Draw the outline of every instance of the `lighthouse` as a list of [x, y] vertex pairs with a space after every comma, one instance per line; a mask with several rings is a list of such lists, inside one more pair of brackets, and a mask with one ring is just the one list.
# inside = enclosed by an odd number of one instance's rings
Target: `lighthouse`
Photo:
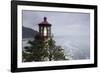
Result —
[[43, 40], [44, 40], [45, 46], [44, 48], [46, 49], [47, 56], [42, 58], [41, 60], [45, 61], [49, 61], [49, 56], [50, 54], [48, 42], [50, 40], [51, 34], [51, 24], [48, 22], [46, 17], [44, 17], [42, 22], [38, 24], [39, 26], [39, 33]]
[[44, 17], [42, 22], [38, 24], [39, 26], [39, 34], [45, 39], [49, 38], [51, 35], [51, 24], [49, 23], [48, 22], [46, 17]]

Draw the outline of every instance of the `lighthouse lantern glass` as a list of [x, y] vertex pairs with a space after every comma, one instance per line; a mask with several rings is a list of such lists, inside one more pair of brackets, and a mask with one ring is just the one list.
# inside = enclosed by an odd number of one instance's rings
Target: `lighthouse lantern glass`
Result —
[[47, 29], [48, 28], [44, 27], [44, 34], [43, 32], [44, 36], [47, 36]]

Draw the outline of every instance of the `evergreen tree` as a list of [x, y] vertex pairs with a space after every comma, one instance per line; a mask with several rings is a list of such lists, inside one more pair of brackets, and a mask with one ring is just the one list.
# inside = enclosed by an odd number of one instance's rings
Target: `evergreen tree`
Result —
[[64, 49], [61, 48], [61, 46], [56, 46], [55, 44], [56, 42], [52, 39], [54, 38], [50, 38], [49, 42], [48, 40], [49, 45], [49, 49], [50, 55], [49, 53], [49, 58], [50, 62], [52, 60], [65, 60]]
[[23, 58], [23, 62], [39, 61], [46, 61], [48, 58], [49, 61], [56, 60], [65, 60], [64, 49], [63, 50], [61, 46], [56, 46], [55, 41], [54, 42], [53, 37], [49, 37], [51, 38], [45, 42], [43, 38], [39, 35], [36, 35], [33, 41], [31, 41], [27, 42], [31, 45], [30, 46], [26, 46], [24, 49], [22, 54]]

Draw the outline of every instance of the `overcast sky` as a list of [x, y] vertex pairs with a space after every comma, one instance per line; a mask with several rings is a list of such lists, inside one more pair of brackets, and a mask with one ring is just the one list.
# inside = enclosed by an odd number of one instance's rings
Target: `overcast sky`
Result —
[[85, 36], [89, 36], [90, 30], [90, 14], [86, 13], [68, 13], [54, 12], [46, 12], [32, 11], [25, 11], [24, 9], [23, 14], [23, 26], [35, 29], [36, 30], [38, 30], [38, 23], [42, 22], [44, 17], [47, 17], [48, 22], [51, 24], [52, 24], [52, 32], [55, 36], [59, 36], [63, 35], [61, 36], [70, 35], [75, 35], [73, 36], [78, 35], [76, 36], [80, 35], [78, 36], [82, 35]]
[[[71, 45], [76, 45], [74, 46], [78, 45], [78, 49], [82, 50], [80, 51], [83, 52], [82, 48], [83, 50], [84, 48], [85, 55], [86, 53], [88, 58], [89, 57], [90, 43], [90, 14], [88, 13], [83, 13], [67, 12], [69, 13], [65, 12], [51, 12], [35, 11], [23, 10], [22, 14], [23, 18], [23, 26], [30, 28], [31, 28], [38, 31], [38, 24], [43, 21], [43, 18], [46, 17], [47, 17], [47, 21], [51, 24], [52, 24], [51, 29], [55, 39], [56, 39], [57, 43], [66, 47], [66, 45], [67, 47], [70, 41]], [[77, 51], [75, 55], [77, 55], [76, 58], [79, 55], [83, 54], [81, 53], [82, 54], [78, 54]]]

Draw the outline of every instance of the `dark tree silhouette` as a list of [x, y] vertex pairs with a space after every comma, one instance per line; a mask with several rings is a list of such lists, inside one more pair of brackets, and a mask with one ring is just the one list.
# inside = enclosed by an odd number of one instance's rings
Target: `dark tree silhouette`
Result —
[[53, 39], [53, 37], [50, 37], [48, 40], [44, 41], [43, 37], [39, 36], [41, 35], [36, 35], [33, 41], [29, 41], [27, 42], [31, 45], [29, 46], [24, 47], [23, 53], [22, 54], [23, 58], [23, 62], [39, 61], [45, 61], [49, 60], [47, 61], [57, 60], [55, 61], [60, 60], [66, 60], [65, 57], [64, 52], [64, 48], [63, 50], [61, 46], [56, 46], [55, 43], [56, 43]]

